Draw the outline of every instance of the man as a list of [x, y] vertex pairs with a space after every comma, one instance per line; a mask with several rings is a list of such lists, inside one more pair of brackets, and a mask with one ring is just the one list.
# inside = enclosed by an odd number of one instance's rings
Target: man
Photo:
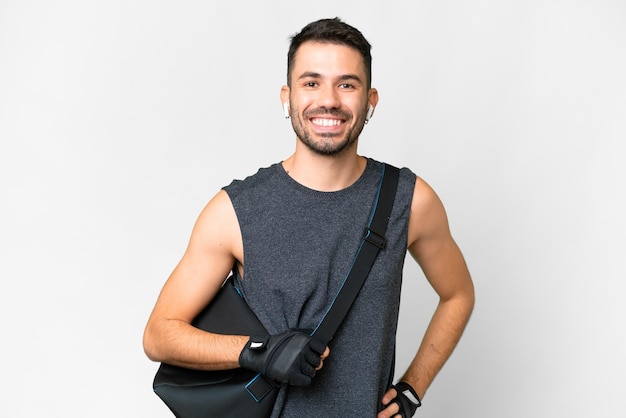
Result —
[[[351, 264], [370, 214], [383, 164], [357, 154], [358, 137], [378, 103], [378, 91], [371, 87], [371, 64], [370, 45], [359, 31], [337, 19], [325, 19], [309, 24], [292, 39], [288, 56], [288, 81], [281, 91], [281, 100], [296, 134], [295, 151], [290, 157], [242, 181], [235, 181], [216, 194], [199, 216], [185, 254], [165, 284], [144, 332], [144, 347], [149, 359], [192, 368], [212, 370], [246, 367], [276, 378], [275, 365], [285, 361], [280, 350], [294, 330], [315, 328], [323, 316]], [[423, 395], [455, 347], [467, 323], [474, 304], [473, 284], [461, 253], [450, 234], [445, 211], [434, 191], [407, 168], [401, 170], [398, 188], [386, 235], [387, 245], [379, 255], [355, 303], [328, 347], [319, 346], [305, 331], [295, 333], [299, 342], [296, 359], [281, 369], [289, 369], [274, 409], [273, 417], [412, 417]], [[441, 299], [412, 364], [396, 385], [392, 384], [402, 270], [407, 248]], [[227, 336], [208, 333], [190, 326], [191, 321], [211, 300], [232, 268], [248, 303], [269, 332], [268, 353], [255, 352], [250, 336]]]

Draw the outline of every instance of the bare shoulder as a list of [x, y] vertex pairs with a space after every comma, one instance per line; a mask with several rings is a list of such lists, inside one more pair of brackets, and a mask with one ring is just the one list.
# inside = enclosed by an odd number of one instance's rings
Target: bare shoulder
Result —
[[449, 232], [447, 216], [442, 202], [434, 190], [424, 179], [417, 177], [415, 183], [413, 198], [411, 204], [411, 210], [409, 222], [409, 247], [419, 240], [423, 241], [435, 235], [445, 234]]
[[229, 255], [242, 262], [242, 240], [237, 218], [231, 201], [228, 195], [224, 190], [220, 190], [207, 204], [203, 209], [198, 218], [193, 230], [189, 249], [193, 249], [194, 246], [198, 246], [197, 250], [204, 251], [222, 253], [225, 255]]

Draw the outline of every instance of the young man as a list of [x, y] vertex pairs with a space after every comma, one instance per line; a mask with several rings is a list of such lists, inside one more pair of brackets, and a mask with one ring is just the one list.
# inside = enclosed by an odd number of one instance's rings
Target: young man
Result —
[[[359, 31], [337, 19], [326, 19], [311, 23], [292, 39], [288, 57], [288, 84], [280, 90], [286, 117], [290, 117], [296, 136], [295, 151], [289, 158], [219, 191], [200, 214], [184, 256], [164, 286], [145, 330], [144, 347], [149, 359], [192, 368], [212, 370], [246, 367], [276, 379], [277, 362], [286, 373], [278, 379], [285, 383], [274, 408], [273, 417], [412, 417], [423, 395], [455, 347], [467, 323], [474, 304], [473, 285], [461, 253], [450, 234], [445, 211], [434, 191], [407, 168], [401, 170], [397, 194], [386, 234], [387, 245], [379, 255], [352, 308], [328, 347], [320, 346], [304, 332], [289, 330], [312, 329], [319, 323], [349, 269], [369, 219], [383, 164], [357, 154], [358, 137], [378, 104], [378, 93], [371, 85], [371, 47]], [[407, 249], [422, 269], [440, 300], [415, 358], [398, 384], [392, 386], [395, 343], [403, 265]], [[251, 336], [225, 336], [200, 331], [189, 324], [213, 298], [234, 264], [237, 281], [250, 305], [270, 334], [264, 354], [251, 348]], [[291, 359], [287, 360], [280, 348], [293, 342]]]

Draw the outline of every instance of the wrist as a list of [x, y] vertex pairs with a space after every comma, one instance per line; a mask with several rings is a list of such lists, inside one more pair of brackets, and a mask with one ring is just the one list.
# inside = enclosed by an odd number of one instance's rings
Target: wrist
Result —
[[402, 412], [402, 416], [406, 416], [411, 417], [415, 414], [416, 410], [422, 405], [420, 396], [418, 394], [414, 389], [412, 385], [405, 381], [399, 381], [394, 387], [397, 393], [396, 398]]
[[253, 359], [254, 355], [264, 348], [269, 339], [269, 335], [264, 335], [262, 336], [255, 336], [243, 337], [244, 342], [240, 349], [238, 359], [239, 367], [247, 368], [259, 372], [264, 372]]
[[238, 336], [235, 342], [233, 353], [236, 354], [237, 367], [242, 367], [241, 362], [241, 356], [244, 350], [247, 346], [248, 345], [251, 338], [250, 336]]
[[396, 386], [401, 383], [401, 386], [406, 385], [412, 391], [412, 395], [416, 397], [420, 404], [423, 396], [423, 392], [418, 390], [416, 385], [415, 385], [407, 380], [400, 380]]

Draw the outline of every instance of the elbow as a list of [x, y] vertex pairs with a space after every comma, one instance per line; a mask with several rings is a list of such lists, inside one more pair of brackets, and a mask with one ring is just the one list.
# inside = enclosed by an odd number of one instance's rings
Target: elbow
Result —
[[471, 281], [468, 287], [463, 294], [462, 300], [463, 302], [466, 319], [466, 322], [469, 321], [475, 305], [475, 301], [476, 297], [475, 294], [475, 290], [473, 285]]
[[149, 359], [155, 362], [159, 362], [162, 361], [160, 354], [159, 355], [158, 345], [155, 340], [154, 333], [149, 323], [144, 330], [143, 339], [142, 343], [144, 352]]
[[461, 299], [463, 302], [468, 317], [470, 316], [473, 310], [475, 303], [475, 289], [471, 280], [466, 287], [461, 294]]
[[470, 312], [472, 311], [475, 304], [476, 295], [475, 294], [475, 289], [472, 282], [470, 282], [468, 286], [468, 288], [466, 292], [466, 299], [469, 306]]
[[475, 302], [475, 290], [472, 282], [468, 281], [464, 286], [457, 288], [455, 292], [447, 296], [449, 297], [440, 297], [440, 303], [450, 306], [456, 311], [459, 316], [465, 318], [465, 321], [469, 320], [474, 308]]

